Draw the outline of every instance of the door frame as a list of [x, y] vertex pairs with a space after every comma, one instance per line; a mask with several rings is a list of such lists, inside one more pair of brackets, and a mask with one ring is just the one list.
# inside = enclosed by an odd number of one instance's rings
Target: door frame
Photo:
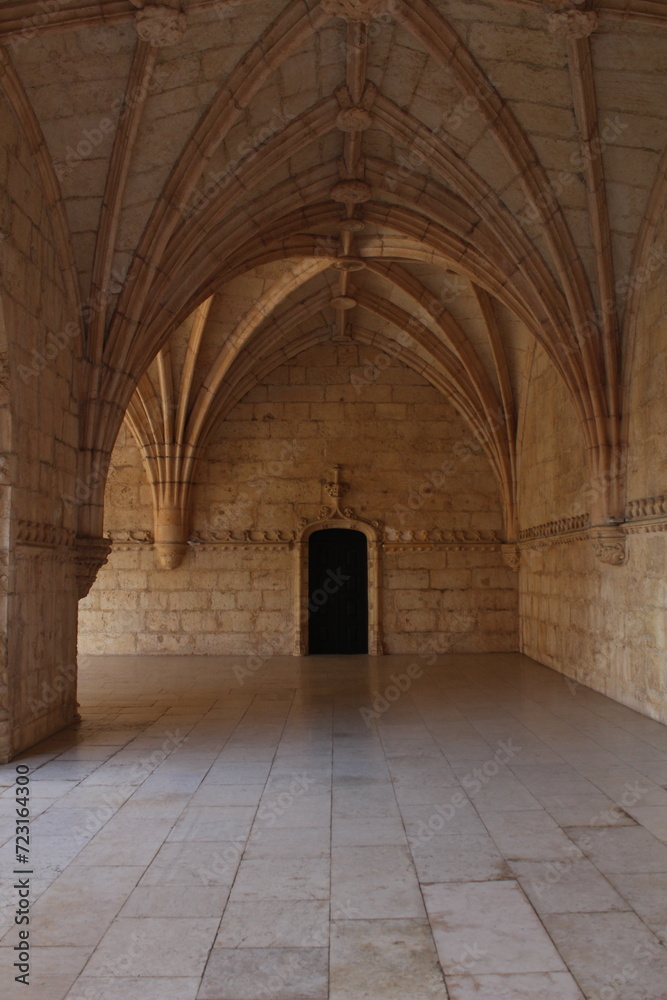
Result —
[[294, 639], [294, 655], [308, 655], [309, 544], [309, 537], [317, 531], [339, 528], [361, 531], [367, 538], [368, 582], [368, 655], [380, 655], [383, 651], [381, 631], [381, 534], [373, 524], [362, 519], [335, 516], [322, 520], [316, 520], [302, 525], [295, 541], [295, 592], [297, 599], [295, 614]]

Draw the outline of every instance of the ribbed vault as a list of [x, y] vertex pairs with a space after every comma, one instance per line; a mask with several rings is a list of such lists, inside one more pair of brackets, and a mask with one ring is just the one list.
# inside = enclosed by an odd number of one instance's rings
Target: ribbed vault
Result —
[[[665, 201], [664, 97], [650, 73], [664, 62], [654, 38], [667, 24], [662, 5], [648, 0], [556, 1], [546, 10], [534, 0], [494, 0], [481, 8], [461, 0], [284, 0], [150, 4], [117, 0], [101, 5], [75, 0], [37, 23], [36, 3], [6, 3], [1, 14], [3, 89], [30, 134], [55, 216], [62, 264], [81, 323], [81, 478], [105, 467], [124, 417], [142, 451], [154, 498], [156, 535], [166, 565], [177, 562], [187, 538], [191, 489], [210, 434], [244, 393], [288, 358], [326, 337], [377, 345], [419, 371], [456, 407], [486, 451], [502, 496], [507, 541], [517, 536], [517, 431], [522, 415], [522, 370], [533, 344], [540, 343], [571, 397], [597, 490], [593, 524], [613, 522], [623, 509], [623, 410], [641, 286], [627, 278], [646, 268]], [[622, 94], [609, 105], [610, 68], [624, 44], [619, 30], [632, 33], [636, 64], [628, 67], [641, 100]], [[49, 67], [59, 63], [60, 82], [86, 132], [68, 134], [49, 95]], [[101, 535], [104, 484], [97, 475], [90, 502], [80, 508], [81, 537]], [[107, 65], [92, 99], [84, 81], [94, 71], [87, 55], [104, 48]], [[619, 179], [615, 151], [622, 146], [638, 171]]]

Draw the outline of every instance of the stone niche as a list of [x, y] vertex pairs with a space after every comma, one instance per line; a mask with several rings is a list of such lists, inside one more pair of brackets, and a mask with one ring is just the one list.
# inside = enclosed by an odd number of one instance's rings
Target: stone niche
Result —
[[[193, 491], [192, 534], [183, 565], [169, 572], [157, 570], [151, 544], [152, 514], [149, 489], [135, 445], [125, 428], [118, 437], [107, 490], [106, 526], [115, 539], [112, 555], [80, 609], [80, 651], [91, 653], [295, 654], [304, 651], [303, 628], [299, 626], [307, 536], [318, 524], [359, 524], [369, 539], [372, 618], [369, 649], [391, 653], [442, 651], [514, 651], [517, 647], [517, 578], [503, 562], [501, 551], [502, 513], [497, 483], [484, 452], [444, 397], [418, 374], [374, 348], [348, 343], [325, 343], [301, 353], [248, 392], [220, 424], [210, 440]], [[343, 497], [335, 497], [329, 487], [337, 464], [346, 489]]]

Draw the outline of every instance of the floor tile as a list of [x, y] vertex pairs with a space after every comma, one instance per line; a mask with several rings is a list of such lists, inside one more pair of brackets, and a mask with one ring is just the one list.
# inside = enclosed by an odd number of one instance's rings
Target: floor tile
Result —
[[585, 994], [601, 996], [608, 995], [617, 1000], [637, 1000], [638, 995], [645, 1000], [664, 1000], [667, 977], [667, 951], [636, 915], [630, 912], [596, 914], [594, 918], [587, 914], [554, 914], [544, 918], [548, 931]]
[[[241, 688], [233, 676], [234, 657], [92, 658], [80, 678], [83, 722], [22, 756], [41, 770], [33, 785], [35, 857], [40, 869], [33, 882], [35, 947], [34, 1000], [192, 1000], [326, 1000], [328, 987], [327, 949], [331, 941], [331, 1000], [447, 1000], [438, 950], [455, 1000], [581, 1000], [580, 985], [588, 999], [638, 1000], [639, 983], [661, 999], [665, 972], [658, 938], [667, 935], [667, 846], [663, 841], [666, 728], [580, 686], [575, 700], [560, 676], [521, 655], [441, 657], [409, 693], [368, 730], [358, 708], [412, 657], [274, 657]], [[2, 878], [0, 960], [13, 962], [12, 881]], [[0, 849], [3, 870], [12, 868], [12, 788], [0, 793], [0, 812], [9, 840]], [[510, 738], [519, 749], [502, 764], [497, 756], [498, 742]], [[188, 736], [175, 749], [172, 732]]]
[[380, 846], [376, 847], [345, 847], [332, 849], [331, 874], [332, 907], [350, 905], [360, 919], [400, 917], [421, 917], [425, 915], [420, 889], [411, 855], [407, 848], [396, 846]]
[[[143, 868], [122, 866], [85, 868], [70, 866], [53, 882], [32, 907], [32, 919], [40, 945], [66, 947], [95, 946], [102, 937], [143, 873]], [[83, 904], [84, 900], [95, 900], [94, 908]]]
[[204, 886], [209, 885], [230, 886], [234, 879], [243, 851], [243, 842], [210, 842], [188, 842], [164, 843], [158, 851], [142, 877], [140, 885], [187, 886], [193, 885]]
[[201, 975], [218, 927], [217, 919], [190, 918], [118, 917], [100, 943], [85, 969], [83, 976], [104, 977], [118, 976], [131, 978], [136, 976], [161, 977], [195, 977]]
[[546, 810], [528, 810], [530, 811], [496, 812], [488, 811], [484, 813], [484, 822], [491, 836], [505, 858], [512, 860], [550, 860], [570, 856], [578, 850]]
[[328, 858], [324, 859], [317, 858], [295, 859], [280, 859], [279, 865], [272, 859], [242, 860], [233, 886], [231, 898], [233, 902], [260, 900], [291, 900], [328, 899], [330, 892], [330, 863]]
[[329, 902], [325, 900], [263, 900], [255, 902], [232, 902], [226, 908], [214, 946], [224, 948], [282, 948], [329, 947]]
[[328, 1000], [328, 950], [324, 948], [241, 948], [233, 950], [217, 948], [212, 951], [198, 995], [198, 1000], [265, 1000], [270, 997], [274, 1000]]
[[410, 838], [410, 847], [420, 883], [460, 882], [481, 881], [512, 878], [511, 869], [489, 835], [481, 835], [457, 836], [435, 835], [429, 840], [418, 841], [414, 838]]
[[133, 889], [118, 916], [125, 917], [210, 917], [221, 918], [229, 896], [230, 888], [226, 886], [212, 886], [188, 885], [186, 892], [180, 885], [141, 885]]
[[223, 807], [196, 807], [191, 805], [177, 820], [167, 836], [167, 841], [230, 841], [241, 835], [248, 835], [256, 811], [254, 807], [229, 806]]
[[667, 807], [661, 806], [647, 806], [628, 807], [628, 812], [637, 822], [651, 833], [658, 839], [667, 845]]
[[535, 973], [446, 977], [450, 1000], [584, 1000], [584, 996], [573, 977], [567, 972], [553, 972], [549, 973]]
[[603, 873], [628, 872], [667, 872], [667, 845], [662, 843], [643, 827], [620, 827], [603, 829], [571, 829], [567, 831], [577, 845]]
[[78, 980], [67, 995], [67, 1000], [196, 1000], [200, 982], [200, 977], [153, 977], [143, 976], [134, 978], [128, 977], [97, 977], [87, 976]]
[[267, 828], [261, 825], [255, 825], [251, 830], [243, 856], [245, 860], [278, 858], [329, 858], [330, 852], [331, 833], [328, 827], [283, 827]]
[[336, 921], [332, 926], [330, 1000], [407, 1000], [447, 1000], [447, 994], [429, 925], [426, 920], [362, 920]]
[[479, 882], [424, 886], [424, 897], [441, 963], [446, 974], [460, 974], [463, 969], [472, 974], [565, 971], [565, 966], [531, 906], [516, 881]]
[[538, 913], [597, 912], [630, 909], [628, 903], [590, 861], [584, 858], [569, 856], [556, 861], [538, 862], [512, 861], [511, 866], [523, 889]]
[[395, 845], [405, 847], [407, 843], [405, 830], [400, 819], [388, 819], [345, 817], [334, 816], [332, 824], [332, 843], [334, 847]]
[[659, 873], [653, 872], [649, 874], [635, 873], [609, 873], [609, 880], [627, 902], [627, 903], [662, 941], [667, 945], [667, 872]]

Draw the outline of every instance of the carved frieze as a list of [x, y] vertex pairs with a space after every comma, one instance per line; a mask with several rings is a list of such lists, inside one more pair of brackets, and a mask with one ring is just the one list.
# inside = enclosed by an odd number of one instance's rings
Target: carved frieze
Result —
[[151, 531], [143, 529], [121, 529], [117, 530], [110, 530], [105, 533], [105, 537], [111, 541], [114, 550], [121, 550], [135, 547], [136, 545], [151, 546], [154, 542], [154, 538]]
[[625, 516], [626, 522], [623, 526], [623, 530], [630, 533], [667, 530], [667, 494], [632, 500], [626, 505]]
[[18, 520], [16, 540], [17, 544], [24, 546], [32, 546], [52, 549], [64, 547], [70, 547], [74, 544], [75, 534], [73, 530], [48, 524], [25, 520]]
[[589, 529], [591, 522], [589, 513], [582, 513], [548, 522], [519, 531], [519, 540], [523, 542], [529, 542], [569, 535]]

